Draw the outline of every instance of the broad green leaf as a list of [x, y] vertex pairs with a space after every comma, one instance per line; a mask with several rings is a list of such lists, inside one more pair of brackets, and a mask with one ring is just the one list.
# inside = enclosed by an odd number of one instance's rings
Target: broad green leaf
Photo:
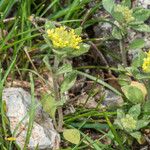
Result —
[[70, 72], [72, 71], [72, 67], [71, 64], [64, 64], [58, 69], [56, 74], [58, 75]]
[[144, 84], [136, 81], [132, 81], [130, 85], [138, 88], [142, 91], [144, 97], [144, 99], [147, 94], [147, 90]]
[[150, 16], [150, 10], [149, 9], [139, 8], [135, 8], [133, 14], [134, 18], [136, 18], [136, 21], [143, 21], [143, 22], [147, 20]]
[[146, 120], [142, 119], [137, 121], [137, 125], [136, 130], [140, 130], [142, 128], [146, 127], [150, 122], [150, 120]]
[[53, 23], [55, 22], [50, 21], [46, 21], [45, 26], [45, 30], [48, 31], [46, 30], [56, 28], [55, 24]]
[[138, 88], [134, 86], [128, 85], [127, 86], [123, 86], [122, 89], [122, 90], [127, 98], [128, 98], [128, 100], [134, 104], [143, 103], [144, 101], [144, 96], [142, 91]]
[[145, 42], [144, 39], [134, 39], [136, 40], [132, 41], [133, 42], [129, 44], [129, 49], [140, 49], [144, 47], [145, 46]]
[[119, 40], [122, 39], [122, 35], [121, 30], [120, 31], [117, 27], [113, 27], [112, 34], [113, 37]]
[[140, 115], [141, 111], [141, 105], [139, 104], [135, 105], [134, 105], [129, 109], [128, 114], [132, 116], [133, 118], [137, 120], [139, 115]]
[[68, 141], [74, 144], [79, 144], [80, 140], [80, 134], [79, 130], [75, 129], [65, 129], [63, 133], [63, 137]]
[[126, 6], [130, 8], [131, 6], [131, 0], [123, 0], [121, 3], [121, 5]]
[[46, 94], [42, 96], [41, 103], [44, 110], [44, 111], [48, 113], [52, 119], [55, 119], [55, 115], [57, 108], [57, 103], [53, 97], [50, 95]]
[[76, 80], [77, 75], [75, 71], [74, 71], [72, 72], [71, 72], [66, 75], [64, 80], [62, 84], [61, 85], [61, 93], [63, 93], [70, 89], [74, 84]]
[[150, 26], [146, 24], [141, 24], [137, 25], [132, 25], [131, 28], [137, 31], [142, 32], [150, 32]]
[[141, 144], [143, 143], [143, 138], [141, 133], [139, 132], [134, 132], [129, 134], [133, 137]]
[[108, 11], [111, 15], [112, 9], [113, 11], [114, 5], [115, 5], [114, 0], [102, 0], [103, 7], [104, 7], [106, 11]]
[[80, 48], [75, 50], [71, 52], [72, 53], [68, 55], [75, 57], [78, 56], [79, 56], [89, 51], [90, 46], [88, 44], [82, 43], [78, 46], [80, 46]]

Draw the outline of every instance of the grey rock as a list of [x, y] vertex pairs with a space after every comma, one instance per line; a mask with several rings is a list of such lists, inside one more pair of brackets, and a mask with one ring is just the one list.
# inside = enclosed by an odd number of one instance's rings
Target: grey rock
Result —
[[[6, 103], [7, 112], [6, 113], [10, 123], [10, 128], [12, 135], [15, 130], [16, 130], [14, 137], [16, 137], [16, 142], [21, 148], [22, 149], [24, 145], [26, 137], [27, 129], [28, 129], [29, 117], [28, 113], [31, 106], [31, 95], [27, 92], [21, 88], [5, 88], [3, 92], [3, 99]], [[40, 104], [36, 98], [35, 99], [35, 117], [33, 125], [33, 127], [29, 143], [27, 149], [31, 149], [29, 150], [35, 149], [37, 145], [40, 150], [60, 149], [59, 148], [60, 138], [58, 133], [55, 130], [52, 123], [52, 119], [44, 112]]]
[[109, 107], [117, 107], [122, 106], [124, 102], [121, 96], [116, 95], [115, 93], [109, 90], [105, 90], [105, 97], [103, 103], [104, 106]]
[[143, 8], [150, 9], [150, 0], [138, 0], [138, 6], [142, 6]]

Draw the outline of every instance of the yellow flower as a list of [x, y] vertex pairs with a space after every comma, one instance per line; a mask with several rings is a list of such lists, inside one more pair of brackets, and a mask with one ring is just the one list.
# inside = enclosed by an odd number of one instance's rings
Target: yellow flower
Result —
[[127, 113], [126, 117], [121, 119], [121, 123], [124, 129], [128, 130], [132, 130], [131, 131], [135, 129], [136, 127], [137, 122], [133, 117], [128, 114]]
[[144, 62], [143, 63], [142, 68], [144, 72], [150, 72], [150, 51], [146, 53], [148, 55], [146, 56], [148, 57], [144, 58]]
[[129, 23], [133, 21], [134, 21], [135, 18], [132, 16], [133, 12], [133, 11], [128, 8], [128, 7], [120, 5], [117, 5], [115, 9], [116, 12], [118, 12], [122, 13], [123, 16], [125, 21], [127, 22], [125, 23]]
[[82, 40], [80, 36], [76, 35], [74, 29], [69, 29], [71, 30], [66, 29], [66, 27], [62, 26], [60, 27], [55, 28], [51, 29], [48, 29], [47, 32], [48, 36], [52, 42], [53, 46], [56, 48], [64, 48], [66, 47], [75, 49], [79, 49], [79, 43], [83, 41]]
[[6, 137], [5, 140], [10, 141], [16, 141], [16, 138], [14, 137]]

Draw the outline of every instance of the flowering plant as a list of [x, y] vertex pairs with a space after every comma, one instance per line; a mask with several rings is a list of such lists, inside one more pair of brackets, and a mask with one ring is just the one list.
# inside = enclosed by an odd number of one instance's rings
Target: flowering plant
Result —
[[[90, 48], [88, 44], [84, 43], [80, 35], [81, 35], [82, 30], [81, 28], [73, 29], [63, 26], [59, 25], [56, 26], [54, 22], [48, 21], [50, 22], [46, 22], [45, 27], [46, 33], [44, 36], [44, 38], [46, 42], [50, 49], [48, 54], [43, 60], [46, 65], [50, 71], [52, 77], [53, 85], [53, 91], [50, 95], [46, 95], [48, 94], [43, 95], [43, 99], [44, 99], [42, 103], [43, 107], [49, 114], [53, 119], [55, 126], [58, 131], [62, 131], [63, 123], [63, 116], [62, 107], [64, 103], [65, 103], [67, 99], [65, 95], [66, 95], [68, 91], [74, 84], [76, 80], [77, 76], [77, 74], [75, 70], [73, 70], [72, 66], [68, 59], [68, 58], [73, 57], [79, 56], [87, 52]], [[50, 65], [49, 61], [50, 57], [50, 55], [53, 55], [54, 60], [53, 61], [53, 65]], [[55, 116], [56, 110], [58, 110], [58, 122], [56, 121]], [[60, 82], [60, 78], [64, 78], [62, 82]]]
[[117, 117], [114, 122], [114, 124], [116, 127], [116, 128], [120, 130], [120, 134], [122, 134], [123, 140], [123, 142], [125, 142], [130, 139], [134, 138], [141, 144], [142, 144], [144, 140], [144, 135], [143, 137], [140, 131], [140, 129], [141, 129], [145, 127], [150, 123], [150, 116], [145, 114], [144, 116], [140, 115], [142, 114], [146, 111], [146, 107], [142, 107], [144, 108], [142, 111], [140, 104], [136, 104], [131, 107], [125, 115], [125, 113], [123, 109], [117, 109]]

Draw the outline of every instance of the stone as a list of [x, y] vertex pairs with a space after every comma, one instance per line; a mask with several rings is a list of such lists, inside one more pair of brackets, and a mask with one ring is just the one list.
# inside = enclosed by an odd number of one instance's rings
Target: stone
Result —
[[150, 0], [138, 0], [138, 6], [142, 6], [143, 8], [150, 9]]
[[[24, 145], [26, 137], [27, 129], [28, 129], [29, 117], [28, 113], [31, 106], [31, 95], [27, 92], [21, 88], [5, 88], [3, 92], [3, 100], [5, 101], [6, 105], [6, 114], [9, 120], [10, 124], [10, 130], [12, 135], [16, 128], [17, 129], [15, 133], [14, 137], [16, 137], [16, 142], [21, 148], [22, 149]], [[27, 149], [34, 150], [38, 144], [38, 146], [39, 150], [48, 150], [52, 149], [54, 150], [59, 149], [60, 138], [58, 133], [55, 130], [52, 123], [52, 120], [47, 113], [44, 112], [41, 105], [37, 99], [35, 97], [35, 116], [31, 135], [29, 143]], [[20, 124], [19, 126], [17, 125]]]
[[115, 93], [109, 90], [105, 90], [105, 96], [104, 100], [102, 104], [107, 107], [117, 107], [122, 106], [124, 102], [121, 96], [116, 95]]

